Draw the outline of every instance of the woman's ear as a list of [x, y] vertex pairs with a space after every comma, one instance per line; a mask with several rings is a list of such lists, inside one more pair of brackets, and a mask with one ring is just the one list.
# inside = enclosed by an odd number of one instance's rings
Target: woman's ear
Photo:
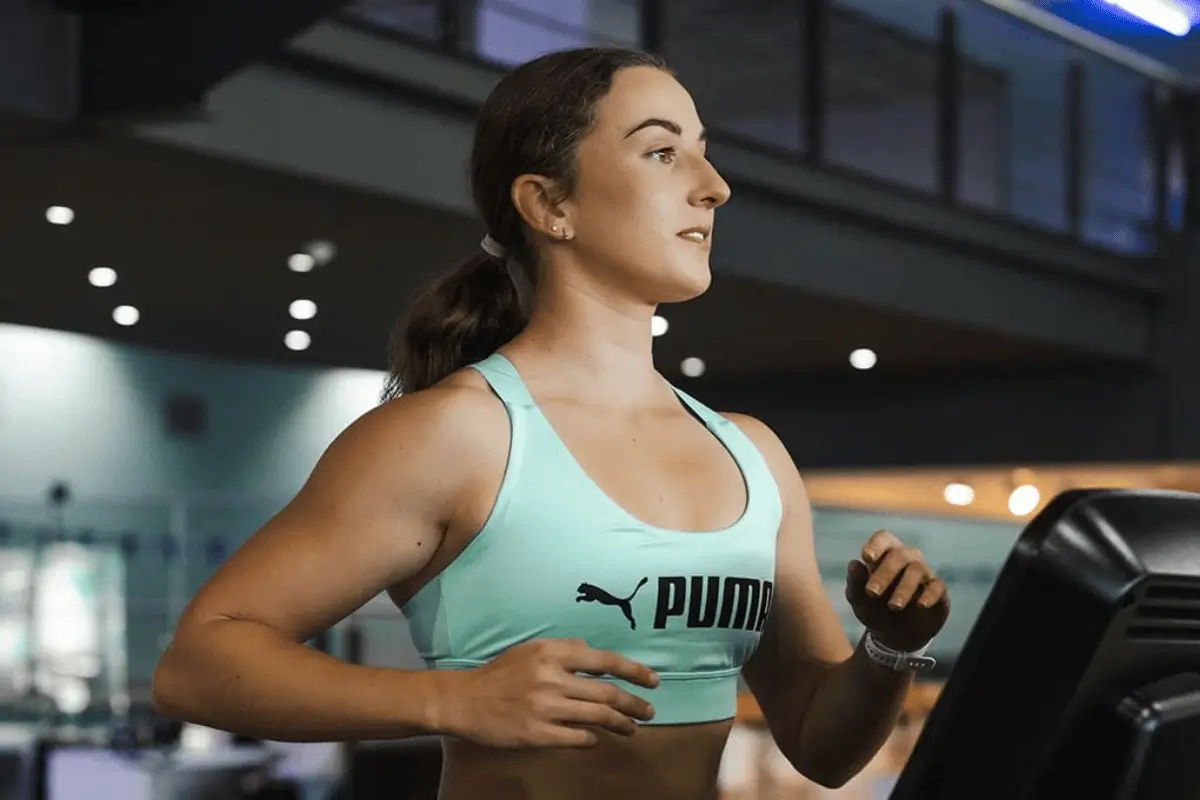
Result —
[[511, 192], [511, 199], [519, 215], [532, 232], [554, 239], [563, 239], [570, 238], [570, 220], [561, 203], [561, 194], [554, 182], [540, 175], [524, 174], [514, 180]]

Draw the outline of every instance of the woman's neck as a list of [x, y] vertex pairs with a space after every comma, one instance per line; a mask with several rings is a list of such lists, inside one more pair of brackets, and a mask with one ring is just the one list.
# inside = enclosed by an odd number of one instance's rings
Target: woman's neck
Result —
[[541, 374], [553, 374], [554, 384], [566, 392], [598, 396], [616, 405], [641, 405], [649, 397], [662, 392], [665, 383], [654, 367], [651, 328], [654, 307], [616, 299], [597, 288], [557, 284], [541, 287], [534, 301], [530, 323], [510, 347], [515, 354], [529, 362], [529, 367]]

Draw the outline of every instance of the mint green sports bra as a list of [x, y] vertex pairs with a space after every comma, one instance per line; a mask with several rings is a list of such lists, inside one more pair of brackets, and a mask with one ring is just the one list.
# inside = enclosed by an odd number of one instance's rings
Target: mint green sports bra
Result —
[[657, 528], [639, 521], [609, 498], [586, 474], [538, 408], [512, 363], [497, 353], [474, 366], [505, 405], [512, 426], [506, 474], [488, 521], [460, 555], [403, 606], [417, 649], [430, 669], [460, 669], [481, 666], [516, 644], [539, 638], [582, 638], [595, 648], [616, 651], [655, 670], [662, 680], [656, 689], [644, 689], [613, 678], [603, 678], [653, 703], [656, 715], [650, 724], [687, 724], [729, 719], [735, 716], [739, 673], [757, 646], [772, 602], [776, 538], [782, 515], [780, 493], [764, 457], [736, 425], [677, 389], [680, 399], [730, 451], [743, 475], [749, 500], [742, 516], [728, 528], [711, 532], [683, 532]]

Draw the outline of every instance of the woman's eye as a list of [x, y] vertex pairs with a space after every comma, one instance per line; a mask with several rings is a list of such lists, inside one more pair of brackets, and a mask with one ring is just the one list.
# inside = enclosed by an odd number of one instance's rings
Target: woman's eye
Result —
[[651, 158], [658, 160], [663, 163], [672, 163], [676, 157], [675, 148], [669, 147], [653, 151], [649, 154]]

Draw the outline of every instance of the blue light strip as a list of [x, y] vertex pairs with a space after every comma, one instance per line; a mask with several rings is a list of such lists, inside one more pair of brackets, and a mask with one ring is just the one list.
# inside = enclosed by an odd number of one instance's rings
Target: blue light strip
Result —
[[1179, 37], [1187, 35], [1191, 29], [1192, 23], [1187, 11], [1169, 0], [1105, 0], [1108, 4], [1116, 6], [1147, 23]]

